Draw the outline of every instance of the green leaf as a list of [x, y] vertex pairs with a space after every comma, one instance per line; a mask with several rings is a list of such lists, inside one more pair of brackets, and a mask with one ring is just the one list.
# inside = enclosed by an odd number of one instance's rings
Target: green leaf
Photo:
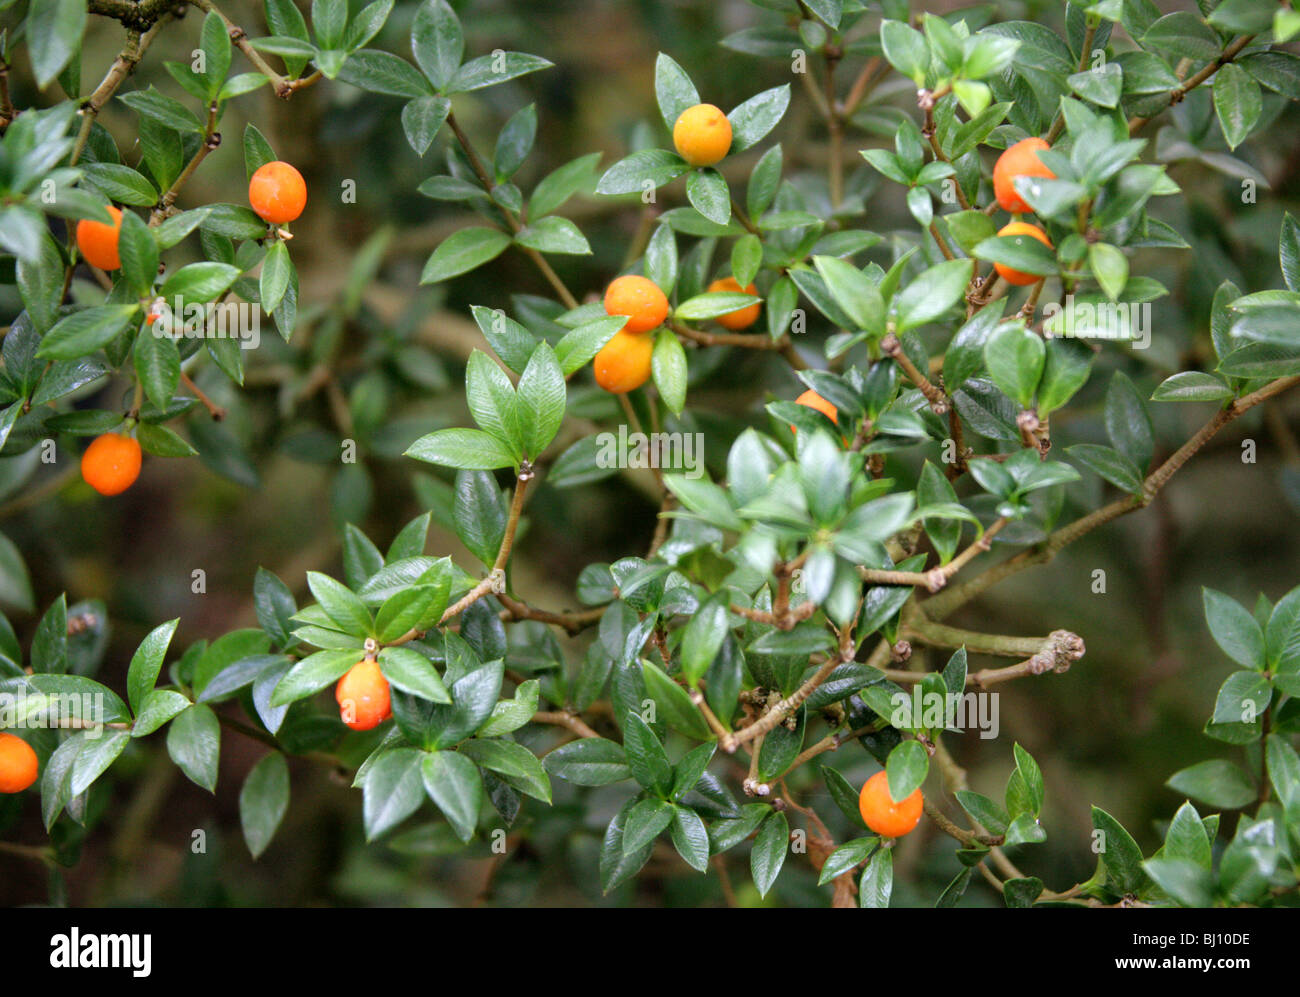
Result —
[[750, 98], [737, 107], [727, 116], [732, 128], [732, 139], [730, 153], [737, 153], [753, 146], [766, 137], [784, 115], [790, 100], [790, 85], [787, 83], [762, 92]]
[[443, 91], [461, 65], [464, 51], [463, 31], [456, 14], [446, 0], [425, 0], [417, 9], [411, 28], [412, 51], [417, 65], [436, 89]]
[[1246, 668], [1261, 669], [1265, 666], [1265, 636], [1260, 626], [1248, 610], [1226, 595], [1210, 588], [1202, 588], [1205, 617], [1212, 636], [1221, 649], [1234, 661]]
[[276, 686], [270, 700], [272, 707], [285, 706], [311, 695], [336, 682], [362, 659], [360, 648], [339, 648], [318, 651], [299, 661]]
[[667, 128], [671, 132], [681, 114], [688, 109], [701, 103], [697, 89], [684, 69], [669, 56], [661, 52], [656, 59], [654, 87], [656, 98], [662, 118]]
[[755, 887], [761, 896], [766, 896], [777, 878], [786, 858], [789, 842], [789, 824], [785, 814], [780, 811], [774, 811], [767, 816], [759, 827], [751, 853], [751, 871]]
[[836, 848], [825, 860], [818, 881], [819, 886], [825, 885], [845, 873], [851, 870], [866, 859], [879, 844], [879, 839], [875, 837], [864, 837], [853, 839]]
[[1221, 759], [1211, 759], [1186, 768], [1174, 774], [1166, 783], [1169, 788], [1204, 802], [1213, 807], [1228, 809], [1239, 809], [1251, 803], [1256, 797], [1256, 790], [1243, 772], [1231, 762]]
[[889, 908], [893, 884], [892, 849], [880, 848], [873, 853], [859, 880], [859, 907], [864, 908]]
[[142, 707], [147, 696], [154, 688], [161, 670], [168, 647], [180, 620], [174, 619], [157, 627], [144, 638], [131, 659], [127, 677], [128, 699], [132, 710], [138, 713]]
[[495, 737], [517, 730], [531, 721], [538, 708], [540, 693], [540, 681], [531, 678], [518, 686], [514, 698], [500, 701], [494, 706], [489, 719], [477, 732], [478, 737]]
[[644, 799], [637, 803], [628, 814], [624, 830], [623, 846], [624, 854], [635, 854], [652, 843], [673, 821], [674, 807], [665, 801], [654, 799]]
[[157, 334], [147, 325], [136, 337], [133, 361], [136, 373], [150, 402], [161, 408], [168, 404], [176, 392], [181, 372], [181, 360], [175, 340], [164, 334]]
[[1103, 242], [1089, 244], [1088, 251], [1089, 266], [1102, 289], [1112, 301], [1118, 300], [1128, 279], [1129, 267], [1127, 258], [1121, 250], [1114, 246]]
[[876, 336], [883, 334], [885, 306], [877, 284], [851, 263], [830, 256], [814, 256], [813, 261], [832, 296], [849, 317], [853, 319], [855, 327]]
[[595, 188], [597, 194], [614, 195], [643, 192], [661, 187], [687, 172], [690, 168], [684, 159], [675, 153], [659, 149], [646, 149], [631, 154], [613, 165], [602, 175]]
[[657, 792], [667, 792], [673, 782], [673, 771], [660, 741], [638, 713], [628, 713], [624, 725], [624, 749], [629, 767], [634, 778], [645, 788]]
[[891, 303], [891, 311], [896, 314], [899, 331], [906, 331], [936, 320], [962, 299], [972, 274], [973, 261], [959, 259], [944, 262], [928, 269], [894, 297]]
[[154, 689], [146, 694], [139, 708], [131, 730], [131, 737], [136, 738], [143, 737], [155, 732], [191, 705], [190, 700], [180, 693], [169, 689]]
[[918, 741], [909, 739], [898, 744], [890, 753], [886, 767], [890, 797], [896, 802], [904, 801], [923, 784], [929, 769], [929, 757], [923, 745]]
[[421, 276], [420, 283], [425, 284], [441, 282], [473, 270], [495, 258], [511, 244], [511, 237], [497, 229], [478, 226], [462, 229], [454, 233], [442, 242], [427, 261]]
[[1128, 493], [1137, 495], [1143, 488], [1143, 478], [1140, 470], [1126, 455], [1108, 447], [1091, 444], [1078, 444], [1065, 449], [1068, 456], [1096, 473], [1106, 480]]
[[69, 800], [82, 795], [122, 753], [131, 739], [126, 732], [118, 730], [108, 730], [99, 737], [91, 739], [84, 731], [77, 735], [87, 738], [86, 742], [76, 755], [69, 774], [68, 793]]
[[707, 871], [710, 852], [708, 832], [704, 823], [694, 810], [682, 806], [673, 806], [673, 821], [670, 827], [671, 839], [675, 848], [686, 863], [699, 872]]
[[643, 660], [641, 664], [647, 693], [656, 703], [659, 711], [658, 716], [672, 728], [697, 740], [709, 740], [712, 735], [700, 712], [693, 703], [689, 694], [660, 668], [652, 662]]
[[880, 36], [883, 53], [890, 64], [904, 76], [909, 77], [918, 88], [924, 86], [930, 63], [930, 51], [928, 43], [922, 34], [901, 21], [886, 19], [881, 23]]
[[1152, 396], [1152, 401], [1188, 401], [1193, 402], [1225, 400], [1233, 396], [1232, 390], [1218, 377], [1212, 374], [1198, 371], [1179, 372], [1168, 378], [1158, 386]]
[[687, 176], [686, 190], [689, 203], [706, 218], [721, 225], [727, 224], [731, 217], [730, 193], [726, 182], [721, 173], [712, 167], [693, 169]]
[[534, 189], [529, 202], [529, 219], [539, 219], [558, 209], [574, 195], [580, 193], [589, 193], [594, 186], [593, 179], [594, 170], [601, 157], [601, 153], [592, 153], [571, 161], [557, 168], [545, 177]]
[[433, 751], [423, 757], [421, 772], [425, 790], [430, 798], [446, 817], [454, 832], [462, 842], [469, 842], [474, 835], [483, 798], [483, 782], [477, 767], [468, 757], [449, 751]]
[[527, 226], [517, 233], [514, 241], [520, 245], [548, 253], [575, 255], [590, 255], [591, 249], [585, 237], [575, 223], [568, 219], [556, 216], [550, 216], [541, 219]]
[[434, 432], [418, 439], [405, 451], [405, 455], [420, 460], [439, 465], [470, 470], [490, 470], [498, 468], [517, 466], [517, 459], [504, 442], [483, 431], [470, 429], [448, 429]]
[[442, 127], [451, 109], [451, 103], [445, 96], [424, 96], [411, 99], [402, 107], [401, 120], [408, 142], [418, 155], [423, 156]]
[[174, 762], [191, 781], [210, 792], [215, 792], [220, 756], [220, 724], [214, 711], [205, 704], [193, 704], [175, 718], [168, 729], [167, 742], [168, 753]]
[[1006, 324], [994, 331], [985, 344], [984, 359], [990, 376], [999, 389], [1025, 410], [1032, 406], [1037, 386], [1041, 378], [1046, 358], [1046, 349], [1041, 338], [1020, 323]]
[[1271, 614], [1265, 630], [1266, 642], [1266, 657], [1269, 667], [1275, 671], [1284, 674], [1300, 671], [1300, 588], [1296, 588], [1280, 599]]
[[366, 91], [400, 97], [415, 98], [431, 94], [429, 85], [416, 69], [404, 60], [387, 52], [374, 49], [361, 49], [348, 55], [336, 73], [336, 78]]
[[1213, 906], [1214, 892], [1214, 879], [1209, 870], [1187, 860], [1166, 858], [1154, 858], [1143, 862], [1142, 868], [1159, 887], [1172, 899], [1182, 907], [1207, 908]]
[[268, 312], [272, 312], [278, 307], [289, 287], [293, 267], [286, 244], [281, 240], [276, 240], [263, 258], [259, 287], [261, 307]]
[[410, 747], [401, 747], [383, 754], [366, 773], [363, 789], [364, 802], [363, 809], [366, 839], [372, 841], [403, 821], [418, 809], [426, 793], [423, 775], [424, 752]]
[[463, 743], [457, 750], [480, 765], [500, 774], [508, 784], [526, 794], [549, 804], [551, 800], [550, 782], [541, 763], [526, 747], [510, 741], [493, 739], [476, 738]]
[[143, 117], [151, 118], [166, 127], [182, 133], [202, 134], [203, 127], [199, 120], [186, 106], [151, 87], [146, 90], [127, 93], [119, 95], [119, 99]]
[[633, 777], [626, 755], [621, 745], [604, 738], [583, 738], [558, 747], [547, 754], [544, 760], [544, 766], [550, 773], [576, 785], [587, 786], [602, 786]]
[[1242, 68], [1231, 62], [1220, 67], [1215, 74], [1212, 88], [1215, 111], [1229, 148], [1234, 149], [1247, 137], [1258, 121], [1263, 109], [1262, 94], [1258, 83]]
[[393, 687], [431, 702], [449, 704], [453, 700], [431, 662], [423, 655], [409, 648], [397, 646], [383, 648], [378, 656], [381, 672]]
[[687, 388], [688, 367], [686, 354], [676, 334], [665, 326], [657, 331], [652, 358], [652, 372], [656, 387], [666, 406], [676, 415], [680, 415], [684, 407]]
[[128, 321], [138, 310], [138, 304], [127, 304], [94, 306], [73, 312], [62, 319], [51, 329], [41, 341], [37, 356], [53, 360], [72, 360], [93, 352], [109, 343], [124, 329]]
[[290, 790], [289, 770], [284, 755], [279, 752], [270, 752], [251, 770], [242, 787], [239, 799], [241, 824], [245, 841], [253, 858], [259, 858], [271, 842], [288, 809]]
[[476, 90], [495, 85], [552, 66], [550, 61], [534, 55], [510, 51], [497, 51], [492, 54], [472, 59], [459, 68], [446, 88], [446, 93], [458, 93]]
[[226, 291], [241, 274], [237, 267], [217, 262], [198, 262], [184, 267], [171, 274], [162, 285], [159, 294], [167, 299], [184, 298], [187, 302], [204, 303], [213, 300]]
[[537, 346], [520, 378], [517, 388], [519, 414], [525, 454], [535, 460], [539, 457], [557, 435], [564, 416], [566, 401], [566, 387], [564, 375], [550, 345], [544, 342]]
[[307, 578], [309, 588], [321, 606], [340, 630], [354, 636], [369, 636], [374, 626], [371, 616], [359, 597], [347, 587], [330, 577], [319, 572], [308, 571]]
[[80, 52], [82, 38], [87, 18], [87, 5], [85, 0], [30, 0], [25, 21], [27, 47], [33, 73], [39, 88], [44, 90]]

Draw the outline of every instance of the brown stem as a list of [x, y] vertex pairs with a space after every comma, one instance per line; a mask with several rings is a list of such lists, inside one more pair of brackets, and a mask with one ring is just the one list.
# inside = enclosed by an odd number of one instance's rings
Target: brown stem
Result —
[[881, 350], [895, 361], [911, 381], [922, 393], [930, 404], [932, 411], [940, 415], [948, 412], [950, 403], [945, 393], [930, 381], [926, 375], [920, 371], [906, 354], [897, 335], [890, 332], [881, 341]]
[[[1229, 44], [1218, 57], [1179, 86], [1170, 91], [1167, 106], [1171, 107], [1182, 101], [1187, 94], [1203, 83], [1222, 67], [1233, 61], [1240, 52], [1254, 39], [1255, 35], [1242, 35]], [[1135, 116], [1128, 121], [1128, 134], [1133, 135], [1147, 124], [1152, 118], [1141, 116]]]

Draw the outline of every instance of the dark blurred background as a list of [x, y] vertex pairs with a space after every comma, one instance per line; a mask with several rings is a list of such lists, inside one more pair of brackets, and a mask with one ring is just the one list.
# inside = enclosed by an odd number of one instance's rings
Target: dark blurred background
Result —
[[[468, 316], [471, 303], [516, 310], [520, 296], [550, 292], [524, 256], [510, 254], [445, 288], [417, 286], [427, 254], [472, 215], [414, 193], [421, 180], [445, 169], [445, 132], [421, 160], [407, 144], [399, 120], [402, 101], [326, 82], [281, 103], [264, 90], [233, 102], [220, 126], [225, 139], [183, 193], [182, 206], [244, 200], [246, 184], [238, 137], [249, 120], [307, 177], [311, 197], [291, 247], [302, 279], [302, 322], [290, 348], [263, 322], [263, 344], [241, 392], [209, 364], [195, 378], [231, 415], [219, 428], [194, 415], [188, 435], [217, 434], [224, 461], [147, 459], [140, 483], [120, 499], [103, 501], [77, 479], [56, 479], [75, 459], [70, 439], [53, 470], [26, 456], [0, 457], [0, 525], [30, 567], [37, 613], [5, 607], [26, 648], [41, 610], [66, 589], [69, 601], [103, 599], [111, 627], [100, 679], [121, 691], [133, 648], [160, 621], [182, 617], [173, 650], [255, 623], [250, 592], [258, 565], [272, 569], [302, 595], [305, 570], [340, 570], [339, 523], [358, 521], [382, 549], [408, 519], [436, 504], [449, 479], [399, 456], [406, 443], [438, 426], [468, 423], [461, 388], [465, 356], [485, 342]], [[1019, 867], [1061, 890], [1091, 874], [1089, 804], [1111, 811], [1150, 852], [1181, 798], [1162, 785], [1171, 773], [1204, 758], [1238, 752], [1200, 734], [1229, 663], [1205, 629], [1199, 589], [1209, 584], [1251, 605], [1259, 591], [1275, 599], [1300, 581], [1296, 534], [1300, 473], [1296, 403], [1286, 398], [1235, 423], [1182, 471], [1151, 508], [1102, 528], [1046, 565], [1005, 582], [948, 622], [990, 632], [1040, 634], [1064, 627], [1084, 636], [1089, 652], [1068, 674], [1002, 685], [999, 740], [949, 739], [974, 788], [1000, 799], [1017, 740], [1034, 754], [1046, 774], [1048, 843], [1017, 853]], [[0, 903], [337, 904], [721, 904], [718, 878], [694, 874], [670, 854], [655, 858], [637, 883], [601, 900], [594, 870], [601, 833], [628, 789], [576, 790], [557, 780], [554, 810], [529, 803], [507, 860], [497, 862], [482, 844], [449, 858], [427, 809], [390, 843], [363, 844], [359, 792], [321, 766], [294, 760], [291, 810], [272, 847], [254, 864], [239, 834], [238, 787], [266, 748], [227, 731], [216, 798], [187, 782], [169, 761], [160, 736], [132, 746], [94, 793], [91, 814], [102, 811], [74, 866], [54, 876], [40, 864], [0, 853]], [[790, 80], [790, 63], [721, 49], [724, 34], [781, 18], [747, 2], [475, 0], [461, 9], [470, 56], [501, 47], [544, 55], [556, 68], [455, 100], [455, 112], [483, 151], [511, 112], [536, 101], [540, 122], [537, 146], [516, 180], [525, 191], [562, 162], [600, 150], [602, 169], [628, 150], [638, 128], [666, 145], [653, 96], [654, 56], [665, 50], [690, 71], [703, 98], [728, 110], [761, 89]], [[1101, 401], [1112, 370], [1126, 370], [1146, 396], [1168, 373], [1209, 362], [1208, 303], [1225, 277], [1247, 291], [1280, 286], [1276, 245], [1283, 211], [1295, 210], [1300, 143], [1296, 112], [1268, 93], [1266, 131], [1233, 153], [1233, 165], [1185, 157], [1169, 164], [1185, 195], [1163, 199], [1156, 211], [1191, 243], [1190, 251], [1139, 251], [1131, 267], [1165, 282], [1172, 294], [1154, 303], [1151, 351], [1104, 350], [1088, 387], [1053, 422], [1057, 447], [1097, 437]], [[657, 506], [644, 481], [628, 475], [573, 489], [538, 488], [515, 560], [515, 590], [540, 606], [574, 606], [573, 583], [584, 565], [645, 551]], [[802, 390], [786, 366], [761, 353], [693, 352], [691, 402], [715, 469], [742, 424], [763, 424], [762, 402]], [[910, 85], [879, 87], [846, 144], [849, 189], [866, 197], [866, 213], [845, 221], [890, 237], [864, 257], [884, 263], [915, 234], [897, 187], [879, 185], [856, 150], [892, 142], [891, 108], [908, 110]], [[565, 207], [591, 241], [593, 256], [551, 258], [579, 297], [594, 297], [621, 267], [644, 219], [638, 205], [583, 196]], [[926, 822], [896, 849], [895, 905], [930, 904], [958, 869], [950, 843]], [[824, 186], [825, 136], [801, 86], [773, 137], [784, 146], [786, 175]], [[126, 88], [153, 86], [185, 100], [161, 62], [188, 59], [202, 20], [193, 12], [165, 30]], [[1209, 415], [1206, 405], [1151, 405], [1161, 459]], [[93, 88], [123, 40], [119, 24], [94, 17], [83, 60], [83, 92]], [[792, 856], [768, 904], [825, 904], [806, 861]], [[1005, 3], [967, 8], [972, 25], [1020, 17], [1060, 27], [1061, 4]], [[568, 440], [622, 416], [582, 378]], [[1166, 151], [1213, 113], [1199, 93], [1145, 132], [1168, 128]], [[373, 45], [408, 56], [412, 3], [401, 0]], [[365, 243], [386, 239], [353, 310], [339, 306]], [[100, 115], [130, 164], [135, 116], [117, 102]], [[853, 744], [825, 758], [858, 783], [878, 766]], [[842, 835], [846, 830], [819, 781], [790, 786]], [[7, 841], [44, 842], [35, 797], [4, 833]], [[1067, 517], [1113, 497], [1090, 475], [1073, 489]], [[18, 106], [54, 103], [56, 93], [34, 94], [21, 57], [12, 76]], [[728, 855], [739, 902], [755, 903], [743, 847]], [[224, 8], [253, 34], [266, 34], [259, 4], [238, 1]], [[428, 549], [473, 564], [444, 524], [437, 524]], [[724, 164], [739, 189], [763, 145]], [[363, 462], [340, 472], [337, 441], [359, 439]], [[816, 363], [826, 330], [815, 324], [799, 349]], [[661, 191], [657, 211], [685, 202], [679, 183]], [[865, 59], [850, 55], [839, 73], [842, 94]], [[1257, 203], [1242, 204], [1242, 175], [1260, 180]], [[963, 905], [995, 902], [977, 877]], [[85, 403], [116, 405], [122, 381]], [[575, 665], [592, 637], [562, 642]], [[920, 455], [907, 455], [890, 473], [913, 476]], [[1258, 443], [1257, 463], [1242, 463], [1242, 439]], [[1106, 593], [1092, 593], [1093, 570], [1106, 571]], [[308, 389], [320, 364], [331, 370], [325, 386]], [[357, 203], [342, 203], [338, 191], [354, 179]], [[206, 573], [206, 592], [192, 592], [193, 571]], [[190, 848], [196, 829], [206, 832], [206, 852]]]

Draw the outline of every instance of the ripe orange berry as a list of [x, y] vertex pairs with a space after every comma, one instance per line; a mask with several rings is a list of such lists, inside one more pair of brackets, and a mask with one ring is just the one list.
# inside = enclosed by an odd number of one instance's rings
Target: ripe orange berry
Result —
[[834, 423], [838, 426], [838, 411], [834, 405], [812, 389], [807, 389], [796, 400], [797, 404], [812, 408], [823, 413]]
[[84, 480], [100, 493], [106, 496], [117, 495], [129, 488], [136, 480], [141, 470], [142, 456], [141, 446], [135, 438], [116, 433], [105, 433], [94, 440], [82, 456], [81, 470]]
[[286, 162], [273, 161], [258, 168], [250, 179], [248, 195], [250, 204], [255, 212], [266, 221], [277, 225], [289, 223], [297, 219], [303, 212], [307, 196], [305, 181], [297, 169]]
[[[733, 331], [738, 331], [750, 327], [758, 318], [761, 306], [759, 301], [738, 310], [716, 317], [715, 321], [723, 327]], [[757, 294], [756, 285], [751, 284], [743, 288], [734, 277], [726, 277], [710, 283], [708, 292], [728, 292]]]
[[[1014, 236], [1019, 235], [1028, 236], [1038, 240], [1049, 248], [1054, 248], [1050, 240], [1043, 230], [1037, 226], [1025, 222], [1013, 221], [998, 231], [998, 236]], [[1044, 278], [1039, 275], [1022, 272], [1000, 263], [995, 263], [995, 269], [998, 274], [1009, 283], [1020, 286], [1033, 284]]]
[[117, 207], [107, 206], [106, 211], [115, 219], [112, 225], [85, 219], [79, 221], [76, 230], [76, 237], [78, 248], [83, 258], [90, 264], [103, 270], [115, 270], [121, 267], [118, 245], [122, 213]]
[[38, 758], [34, 750], [22, 739], [12, 734], [0, 733], [0, 794], [15, 794], [25, 790], [34, 784], [38, 776], [39, 768]]
[[673, 141], [678, 154], [692, 166], [711, 166], [721, 161], [727, 154], [732, 144], [732, 128], [730, 122], [720, 109], [710, 104], [698, 104], [684, 111], [678, 118], [673, 129]]
[[362, 660], [345, 674], [338, 682], [336, 688], [336, 699], [340, 707], [341, 718], [346, 725], [355, 730], [362, 731], [371, 730], [391, 716], [391, 704], [390, 687], [377, 662], [372, 660]]
[[593, 362], [595, 378], [599, 386], [612, 393], [623, 394], [638, 388], [650, 378], [652, 369], [653, 337], [634, 334], [621, 329], [596, 355]]
[[923, 795], [919, 788], [904, 800], [896, 803], [890, 796], [886, 772], [881, 771], [869, 778], [861, 790], [859, 802], [861, 816], [870, 829], [885, 837], [896, 838], [905, 835], [914, 829], [920, 818], [923, 807]]
[[604, 297], [605, 310], [610, 316], [625, 315], [629, 318], [622, 331], [636, 334], [645, 333], [661, 325], [668, 315], [669, 303], [663, 291], [652, 281], [644, 277], [635, 275], [626, 275], [617, 278], [609, 285]]
[[1007, 148], [998, 158], [993, 171], [993, 182], [996, 200], [1003, 209], [1013, 213], [1024, 213], [1032, 210], [1015, 189], [1014, 178], [1022, 176], [1048, 178], [1055, 178], [1055, 174], [1041, 161], [1037, 153], [1051, 148], [1046, 141], [1037, 137], [1029, 137]]

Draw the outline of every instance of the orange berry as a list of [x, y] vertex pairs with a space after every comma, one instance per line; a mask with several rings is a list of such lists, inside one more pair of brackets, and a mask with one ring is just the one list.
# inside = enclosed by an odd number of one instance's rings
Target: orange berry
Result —
[[727, 154], [732, 144], [732, 128], [730, 122], [720, 109], [710, 104], [698, 104], [684, 111], [678, 118], [673, 129], [673, 142], [678, 153], [693, 167], [711, 166], [721, 161]]
[[[1049, 248], [1054, 248], [1049, 238], [1040, 227], [1024, 222], [1012, 221], [997, 232], [998, 236], [1028, 236], [1038, 240]], [[1000, 263], [995, 263], [995, 271], [1008, 283], [1019, 286], [1034, 284], [1043, 278], [1039, 275], [1022, 272]]]
[[642, 386], [650, 377], [652, 369], [653, 342], [652, 337], [635, 334], [620, 329], [596, 355], [593, 362], [595, 378], [599, 386], [610, 393], [623, 394]]
[[391, 716], [391, 704], [390, 687], [377, 662], [372, 660], [362, 660], [345, 674], [338, 682], [336, 688], [336, 699], [340, 707], [341, 718], [346, 725], [354, 730], [362, 731], [371, 730]]
[[923, 808], [923, 795], [919, 788], [901, 802], [895, 802], [890, 795], [886, 772], [880, 771], [867, 780], [860, 793], [859, 805], [861, 816], [869, 828], [884, 837], [895, 838], [905, 835], [914, 829], [919, 821]]
[[297, 219], [302, 213], [306, 204], [307, 192], [304, 179], [296, 168], [285, 162], [273, 161], [258, 168], [250, 179], [248, 195], [250, 204], [255, 212], [266, 221], [277, 225], [289, 223]]
[[997, 202], [1003, 209], [1013, 213], [1024, 213], [1032, 210], [1015, 189], [1014, 178], [1022, 176], [1048, 178], [1055, 178], [1055, 174], [1040, 160], [1038, 153], [1051, 148], [1046, 141], [1037, 137], [1029, 137], [1007, 148], [996, 161], [993, 172], [993, 184]]
[[663, 291], [652, 281], [645, 277], [634, 275], [627, 275], [616, 278], [609, 286], [604, 297], [604, 306], [608, 315], [625, 315], [629, 318], [622, 331], [636, 334], [648, 332], [662, 324], [668, 314], [669, 303]]
[[[738, 331], [750, 327], [758, 318], [761, 306], [759, 301], [742, 308], [715, 318], [718, 324], [732, 331]], [[710, 283], [708, 292], [726, 292], [745, 293], [753, 295], [757, 294], [756, 286], [752, 283], [743, 288], [734, 277], [726, 277]]]
[[76, 237], [78, 248], [83, 258], [90, 264], [103, 270], [115, 270], [121, 267], [118, 245], [122, 213], [117, 207], [107, 206], [106, 210], [114, 219], [113, 225], [82, 218], [78, 223], [76, 230]]
[[135, 438], [116, 433], [105, 433], [94, 440], [82, 456], [81, 470], [84, 480], [100, 493], [106, 496], [117, 495], [129, 488], [136, 480], [141, 470], [142, 456], [141, 446]]
[[812, 408], [823, 413], [834, 423], [838, 426], [838, 411], [834, 405], [812, 389], [807, 389], [796, 400], [797, 404]]
[[39, 774], [39, 763], [35, 751], [22, 739], [12, 734], [0, 733], [0, 794], [14, 794], [24, 791], [34, 784]]

